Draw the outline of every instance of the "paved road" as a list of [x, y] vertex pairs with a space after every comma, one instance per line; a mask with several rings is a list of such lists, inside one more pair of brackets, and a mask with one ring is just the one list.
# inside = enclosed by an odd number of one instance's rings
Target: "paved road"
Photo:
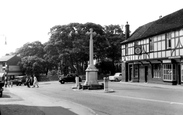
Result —
[[[52, 97], [51, 91], [49, 96], [46, 93], [42, 93], [39, 91], [44, 90], [46, 89], [44, 88], [49, 88], [49, 86], [54, 85], [52, 86], [61, 85], [59, 84], [55, 84], [55, 82], [49, 82], [51, 83], [46, 82], [48, 83], [40, 83], [40, 88], [28, 88], [25, 86], [15, 86], [11, 88], [5, 88], [4, 93], [2, 98], [0, 98], [0, 115], [95, 115], [95, 112], [89, 108], [86, 107], [80, 104], [75, 103], [68, 100], [65, 100], [61, 98], [58, 98]], [[47, 91], [50, 90], [52, 91], [53, 90], [50, 86], [50, 89], [47, 89]], [[53, 89], [58, 91], [56, 87]], [[44, 86], [47, 85], [47, 87]]]
[[[16, 95], [16, 91], [22, 92], [22, 99], [26, 100], [28, 96], [24, 94], [29, 94], [28, 100], [31, 100], [32, 105], [37, 104], [35, 105], [43, 107], [47, 107], [47, 103], [51, 107], [46, 110], [48, 110], [53, 107], [59, 107], [68, 106], [65, 108], [72, 108], [70, 112], [76, 113], [84, 111], [89, 112], [94, 114], [94, 112], [99, 115], [182, 115], [183, 111], [183, 86], [168, 86], [160, 85], [132, 83], [109, 82], [109, 87], [116, 91], [112, 93], [106, 93], [102, 90], [72, 90], [71, 88], [74, 84], [70, 83], [64, 84], [60, 84], [56, 81], [57, 82], [44, 82], [40, 83], [40, 88], [28, 88], [23, 86], [19, 87], [14, 87], [9, 90]], [[78, 109], [74, 110], [74, 108], [85, 108], [82, 110]], [[71, 107], [69, 106], [74, 105]], [[69, 105], [66, 104], [69, 103]]]

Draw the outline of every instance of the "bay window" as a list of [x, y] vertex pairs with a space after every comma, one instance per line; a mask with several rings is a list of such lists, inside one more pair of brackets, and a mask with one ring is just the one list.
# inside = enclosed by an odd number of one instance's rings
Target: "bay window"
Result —
[[163, 64], [163, 80], [166, 81], [175, 81], [176, 79], [176, 65], [174, 64], [169, 63], [171, 64]]

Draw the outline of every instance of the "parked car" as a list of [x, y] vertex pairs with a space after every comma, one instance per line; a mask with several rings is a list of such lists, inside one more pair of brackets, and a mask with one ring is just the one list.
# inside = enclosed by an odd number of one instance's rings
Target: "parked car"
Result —
[[[66, 82], [75, 82], [75, 78], [77, 75], [75, 74], [69, 74], [63, 77], [59, 77], [59, 81], [62, 85], [63, 84]], [[78, 76], [79, 78], [79, 82], [82, 82], [82, 79]]]
[[13, 79], [13, 84], [16, 84], [17, 86], [21, 86], [23, 83], [25, 86], [26, 78], [25, 76], [15, 76], [14, 81]]
[[121, 81], [122, 79], [122, 73], [118, 72], [117, 74], [116, 72], [113, 76], [109, 76], [109, 80], [112, 81]]

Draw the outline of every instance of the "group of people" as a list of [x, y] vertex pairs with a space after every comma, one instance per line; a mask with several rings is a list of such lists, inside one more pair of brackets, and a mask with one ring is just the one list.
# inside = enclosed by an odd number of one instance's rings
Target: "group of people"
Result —
[[[36, 87], [38, 88], [39, 87], [38, 82], [38, 81], [35, 75], [31, 76], [30, 75], [26, 76], [26, 78], [25, 84], [28, 88], [33, 87], [31, 88]], [[14, 78], [15, 77], [11, 76], [4, 75], [4, 86], [7, 87], [13, 87], [13, 82]]]
[[39, 88], [38, 81], [35, 75], [31, 76], [27, 76], [26, 79], [25, 85], [26, 84], [28, 88], [33, 87], [31, 88], [37, 87], [38, 89], [38, 86]]
[[4, 83], [5, 87], [13, 87], [13, 76], [6, 76], [5, 74], [4, 79]]

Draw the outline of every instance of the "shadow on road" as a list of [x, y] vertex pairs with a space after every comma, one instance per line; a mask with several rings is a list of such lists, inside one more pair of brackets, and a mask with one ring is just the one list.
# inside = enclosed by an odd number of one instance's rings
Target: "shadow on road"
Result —
[[11, 96], [6, 94], [3, 94], [1, 98], [11, 98]]
[[51, 107], [47, 106], [28, 106], [24, 105], [12, 104], [4, 104], [6, 105], [0, 104], [0, 115], [78, 115], [72, 112], [68, 110], [70, 109], [66, 109], [58, 106]]

